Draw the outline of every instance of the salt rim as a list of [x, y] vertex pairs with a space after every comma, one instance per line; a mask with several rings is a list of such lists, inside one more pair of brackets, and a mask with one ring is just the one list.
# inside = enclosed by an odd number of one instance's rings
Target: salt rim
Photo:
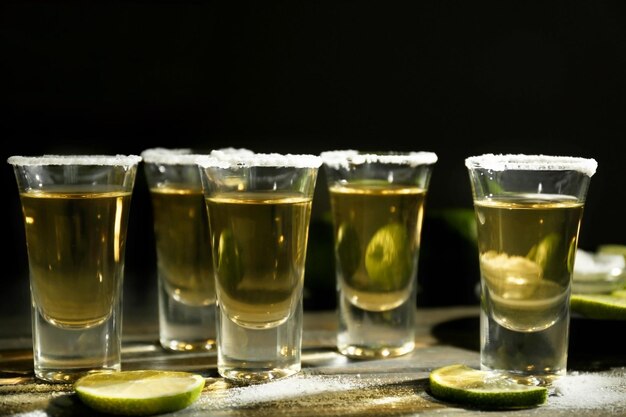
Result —
[[193, 149], [187, 148], [166, 148], [159, 147], [155, 148], [152, 148], [142, 151], [141, 156], [145, 163], [180, 165], [194, 164], [198, 158], [199, 154], [194, 153]]
[[234, 153], [230, 154], [224, 153], [221, 155], [212, 155], [199, 158], [198, 161], [199, 166], [203, 168], [213, 167], [218, 168], [235, 168], [258, 167], [283, 167], [306, 168], [319, 168], [322, 163], [322, 159], [318, 156], [310, 154], [290, 154], [268, 153], [254, 153], [248, 154]]
[[39, 156], [12, 156], [7, 159], [8, 164], [23, 166], [69, 165], [89, 165], [114, 166], [118, 165], [123, 166], [127, 166], [136, 165], [142, 161], [142, 157], [137, 155], [72, 155], [64, 155], [46, 154]]
[[434, 152], [418, 151], [420, 152], [406, 152], [372, 153], [363, 153], [356, 150], [349, 149], [345, 150], [326, 151], [321, 153], [320, 156], [325, 164], [330, 167], [336, 169], [341, 167], [346, 168], [350, 165], [358, 165], [368, 163], [402, 164], [403, 165], [407, 164], [412, 167], [420, 165], [433, 164], [437, 162], [438, 158]]
[[197, 164], [199, 159], [206, 156], [213, 156], [217, 158], [240, 157], [254, 155], [254, 152], [245, 148], [238, 148], [230, 147], [213, 150], [208, 153], [197, 152], [190, 148], [168, 148], [158, 147], [144, 150], [141, 154], [144, 162], [149, 163], [173, 165], [182, 165]]
[[541, 170], [560, 171], [573, 170], [578, 171], [590, 177], [594, 175], [598, 165], [596, 160], [592, 158], [586, 158], [566, 156], [558, 156], [538, 154], [534, 155], [516, 154], [496, 154], [491, 153], [469, 157], [465, 159], [465, 164], [468, 169], [481, 168], [495, 171], [514, 170]]
[[255, 152], [246, 148], [240, 148], [229, 147], [225, 148], [216, 149], [211, 151], [210, 155], [220, 158], [227, 158], [233, 156], [239, 157], [244, 156], [251, 156], [255, 154]]

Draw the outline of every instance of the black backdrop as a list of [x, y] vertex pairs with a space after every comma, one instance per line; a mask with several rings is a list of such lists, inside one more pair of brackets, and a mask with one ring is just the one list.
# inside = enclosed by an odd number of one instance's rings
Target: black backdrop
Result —
[[[71, 153], [137, 153], [152, 146], [211, 148], [233, 146], [268, 152], [316, 153], [328, 149], [355, 148], [366, 150], [430, 150], [439, 155], [428, 194], [427, 212], [450, 208], [472, 208], [464, 157], [485, 152], [563, 154], [596, 158], [600, 166], [591, 183], [579, 245], [589, 251], [604, 243], [626, 243], [626, 222], [624, 218], [626, 103], [626, 3], [619, 1], [343, 1], [196, 1], [22, 1], [4, 2], [0, 9], [0, 130], [2, 159], [14, 154]], [[0, 177], [5, 196], [2, 216], [5, 247], [2, 252], [2, 312], [28, 309], [27, 263], [17, 188], [11, 168], [6, 164]], [[143, 288], [153, 288], [154, 260], [149, 199], [143, 173], [139, 171], [131, 213], [127, 254], [127, 287], [146, 298]], [[421, 301], [426, 305], [475, 302], [468, 291], [473, 272], [454, 271], [455, 255], [453, 248], [440, 255], [441, 268], [421, 278], [430, 291]], [[327, 208], [321, 175], [313, 213], [320, 217]]]

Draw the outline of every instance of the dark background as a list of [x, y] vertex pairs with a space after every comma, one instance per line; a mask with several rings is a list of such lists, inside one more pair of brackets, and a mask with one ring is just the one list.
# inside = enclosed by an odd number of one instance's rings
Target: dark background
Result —
[[[398, 150], [426, 150], [438, 153], [426, 208], [428, 214], [471, 207], [471, 192], [463, 158], [480, 153], [537, 153], [592, 157], [600, 164], [591, 184], [578, 246], [591, 251], [604, 242], [626, 244], [625, 195], [626, 71], [626, 2], [620, 1], [341, 1], [175, 1], [80, 2], [66, 1], [5, 1], [0, 8], [0, 157], [49, 153], [136, 153], [153, 146], [202, 148], [243, 147], [259, 152], [318, 153], [327, 149]], [[473, 285], [477, 280], [477, 266], [467, 258], [467, 245], [428, 216], [424, 224], [420, 303], [425, 306], [474, 303]], [[13, 172], [7, 163], [0, 173], [4, 191], [0, 314], [28, 312], [28, 269], [19, 200]], [[155, 265], [150, 207], [144, 174], [139, 170], [132, 204], [126, 258], [125, 301], [133, 303], [155, 303]], [[332, 277], [325, 283], [306, 281], [319, 291], [304, 304], [312, 308], [333, 307]], [[319, 174], [313, 217], [320, 220], [328, 209], [323, 172]], [[327, 236], [315, 223], [315, 238]]]

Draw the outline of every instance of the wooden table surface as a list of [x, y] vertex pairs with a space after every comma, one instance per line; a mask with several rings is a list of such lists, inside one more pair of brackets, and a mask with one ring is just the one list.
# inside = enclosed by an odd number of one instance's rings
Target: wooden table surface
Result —
[[[414, 352], [401, 358], [362, 361], [350, 360], [337, 353], [334, 347], [336, 325], [334, 311], [305, 312], [302, 369], [299, 375], [262, 385], [244, 386], [229, 385], [216, 373], [216, 354], [190, 354], [165, 352], [157, 345], [158, 332], [154, 322], [142, 322], [139, 314], [133, 321], [125, 318], [122, 369], [164, 369], [189, 371], [201, 374], [207, 379], [201, 398], [193, 405], [170, 415], [175, 416], [379, 416], [484, 416], [486, 412], [442, 402], [431, 396], [428, 389], [428, 376], [431, 369], [453, 363], [463, 363], [478, 368], [478, 306], [418, 308], [417, 346]], [[603, 322], [572, 318], [568, 374], [551, 393], [546, 404], [532, 409], [486, 413], [490, 415], [533, 416], [626, 416], [626, 348], [614, 339], [626, 329], [623, 322]], [[28, 333], [16, 334], [15, 329], [23, 328], [23, 322], [16, 323], [7, 318], [0, 318], [0, 415], [29, 417], [48, 416], [70, 417], [96, 415], [73, 394], [71, 386], [42, 383], [33, 378], [31, 342]]]

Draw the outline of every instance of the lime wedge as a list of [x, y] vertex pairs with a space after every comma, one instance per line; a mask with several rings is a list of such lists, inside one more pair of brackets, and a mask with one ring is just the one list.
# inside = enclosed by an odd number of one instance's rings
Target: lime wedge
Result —
[[77, 380], [74, 385], [75, 392], [82, 402], [91, 408], [99, 412], [119, 415], [126, 415], [143, 416], [171, 412], [182, 409], [192, 404], [200, 395], [205, 383], [203, 376], [184, 372], [153, 370], [137, 370], [106, 373], [89, 374]]
[[571, 310], [587, 318], [614, 320], [626, 320], [626, 291], [622, 290], [617, 290], [609, 294], [571, 294], [570, 301]]
[[547, 396], [547, 387], [523, 385], [500, 373], [488, 371], [477, 370], [461, 364], [454, 364], [433, 370], [429, 375], [430, 389], [433, 396], [444, 401], [485, 409], [510, 409], [535, 407], [545, 403]]

